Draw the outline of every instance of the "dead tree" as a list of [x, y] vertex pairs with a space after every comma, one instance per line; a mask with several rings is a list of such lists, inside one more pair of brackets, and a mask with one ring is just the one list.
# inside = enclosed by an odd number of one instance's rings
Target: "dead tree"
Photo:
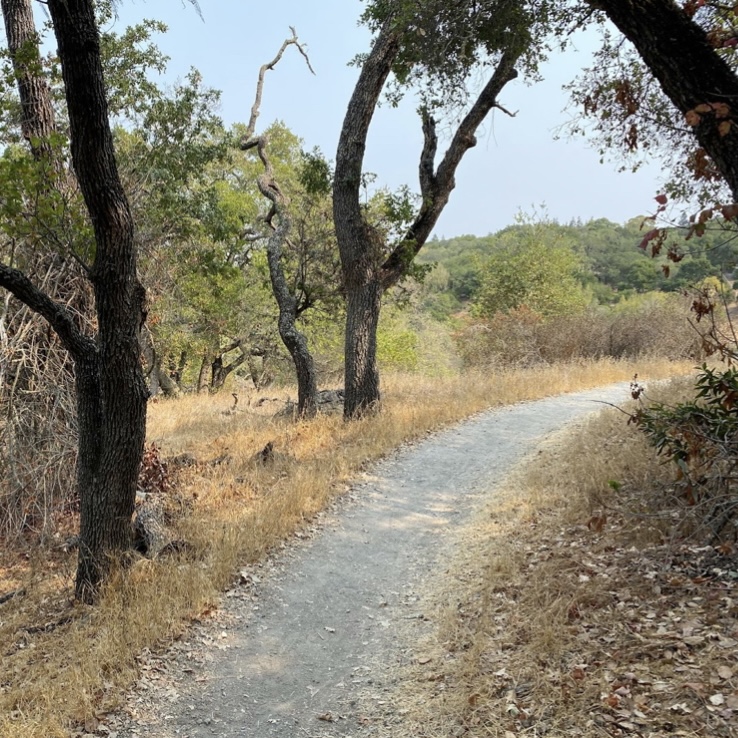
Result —
[[265, 74], [279, 63], [286, 49], [291, 45], [295, 45], [305, 59], [309, 69], [313, 71], [306, 53], [297, 38], [295, 31], [291, 28], [293, 36], [283, 43], [274, 59], [261, 67], [258, 77], [255, 100], [252, 107], [247, 132], [241, 143], [241, 149], [245, 151], [256, 148], [265, 171], [258, 177], [257, 184], [262, 195], [270, 201], [270, 209], [264, 221], [271, 231], [267, 241], [266, 250], [272, 290], [279, 309], [278, 325], [280, 336], [294, 363], [298, 385], [298, 416], [309, 417], [316, 414], [317, 377], [314, 361], [308, 347], [307, 339], [295, 326], [300, 312], [306, 308], [290, 290], [282, 263], [282, 250], [289, 237], [291, 229], [291, 221], [288, 211], [288, 201], [275, 179], [273, 169], [267, 153], [267, 140], [265, 136], [256, 136], [256, 126], [260, 110]]

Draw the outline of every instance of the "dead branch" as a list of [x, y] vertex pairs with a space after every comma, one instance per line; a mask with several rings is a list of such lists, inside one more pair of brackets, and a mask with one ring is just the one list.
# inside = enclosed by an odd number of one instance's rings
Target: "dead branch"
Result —
[[255, 146], [256, 142], [252, 141], [255, 134], [256, 126], [259, 115], [263, 92], [264, 83], [266, 72], [274, 69], [281, 59], [286, 50], [289, 46], [294, 45], [303, 57], [311, 73], [315, 74], [306, 50], [304, 46], [299, 42], [295, 28], [290, 26], [292, 37], [285, 40], [273, 60], [261, 66], [258, 76], [255, 99], [251, 109], [250, 119], [248, 125], [246, 134], [242, 140], [241, 145], [241, 150], [246, 150]]

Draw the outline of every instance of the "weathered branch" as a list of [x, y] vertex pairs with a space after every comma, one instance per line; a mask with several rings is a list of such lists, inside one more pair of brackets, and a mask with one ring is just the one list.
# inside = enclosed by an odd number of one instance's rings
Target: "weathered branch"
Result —
[[295, 45], [304, 58], [310, 71], [314, 74], [309, 58], [303, 46], [299, 43], [295, 29], [291, 27], [292, 38], [285, 40], [275, 58], [260, 68], [256, 93], [247, 132], [241, 142], [240, 148], [245, 151], [255, 147], [265, 170], [256, 180], [261, 193], [270, 203], [270, 209], [264, 221], [272, 230], [267, 242], [266, 250], [272, 290], [279, 309], [278, 325], [280, 336], [295, 364], [298, 382], [298, 411], [301, 416], [312, 415], [316, 412], [317, 384], [313, 360], [309, 352], [306, 339], [294, 326], [298, 313], [298, 301], [290, 290], [281, 262], [283, 246], [291, 229], [291, 220], [287, 209], [288, 201], [275, 179], [272, 165], [266, 150], [268, 142], [266, 136], [256, 136], [256, 126], [260, 110], [265, 74], [276, 66], [288, 46]]
[[58, 336], [64, 346], [76, 360], [84, 356], [88, 356], [96, 351], [96, 346], [94, 341], [82, 333], [75, 324], [70, 313], [63, 305], [53, 300], [44, 292], [35, 286], [28, 277], [18, 270], [0, 263], [0, 286], [6, 289], [32, 310], [46, 319]]
[[495, 103], [494, 107], [498, 109], [510, 117], [515, 118], [517, 115], [517, 111], [514, 112], [510, 111], [500, 103]]
[[247, 131], [241, 142], [241, 149], [246, 150], [255, 146], [256, 142], [252, 140], [255, 134], [256, 126], [260, 112], [265, 76], [267, 71], [273, 70], [280, 61], [287, 48], [293, 44], [304, 58], [310, 72], [315, 74], [308, 55], [304, 46], [299, 41], [294, 27], [290, 26], [292, 37], [285, 40], [273, 60], [261, 66], [258, 76], [255, 99], [251, 109], [250, 119], [248, 124]]

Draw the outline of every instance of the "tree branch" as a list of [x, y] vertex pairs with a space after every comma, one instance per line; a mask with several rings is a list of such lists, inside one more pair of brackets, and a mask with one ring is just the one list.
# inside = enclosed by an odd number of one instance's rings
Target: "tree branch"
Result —
[[315, 75], [309, 58], [305, 48], [299, 41], [294, 27], [290, 26], [292, 37], [285, 40], [273, 60], [261, 66], [258, 76], [255, 99], [251, 109], [250, 119], [248, 124], [247, 131], [241, 142], [240, 146], [243, 151], [254, 147], [256, 143], [253, 139], [255, 133], [257, 121], [260, 113], [260, 109], [266, 72], [274, 69], [281, 59], [286, 50], [289, 46], [294, 45], [304, 58], [310, 72]]
[[95, 342], [89, 337], [84, 335], [75, 324], [69, 311], [61, 304], [51, 299], [48, 295], [38, 288], [20, 271], [0, 263], [0, 286], [6, 289], [29, 308], [47, 320], [58, 336], [64, 346], [76, 360], [86, 356], [88, 357], [97, 350]]
[[496, 98], [506, 84], [518, 76], [514, 66], [519, 57], [519, 52], [506, 51], [502, 56], [492, 76], [479, 94], [474, 104], [459, 125], [438, 169], [433, 173], [433, 160], [437, 143], [435, 126], [427, 111], [423, 111], [423, 128], [425, 140], [420, 159], [420, 184], [423, 201], [419, 213], [403, 239], [392, 251], [382, 266], [382, 284], [386, 288], [397, 282], [405, 273], [409, 264], [425, 243], [445, 206], [455, 185], [455, 173], [465, 153], [476, 144], [476, 131], [491, 110], [499, 105]]
[[419, 179], [422, 199], [431, 198], [435, 189], [436, 184], [435, 169], [435, 159], [437, 151], [438, 138], [436, 131], [436, 123], [427, 108], [423, 108], [421, 112], [422, 124], [422, 128], [424, 136], [424, 143], [419, 162]]

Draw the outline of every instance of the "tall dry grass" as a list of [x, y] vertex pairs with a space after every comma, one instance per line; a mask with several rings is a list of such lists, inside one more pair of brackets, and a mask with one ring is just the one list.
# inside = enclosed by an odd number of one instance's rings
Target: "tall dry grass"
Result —
[[[26, 562], [6, 551], [0, 564], [0, 592], [23, 585], [27, 593], [0, 606], [0, 735], [4, 738], [62, 738], [74, 726], [94, 722], [95, 716], [115, 708], [137, 673], [137, 657], [146, 649], [160, 649], [181, 633], [193, 616], [217, 604], [219, 594], [230, 584], [240, 564], [257, 560], [289, 537], [342, 492], [364, 466], [400, 444], [486, 408], [630, 379], [636, 370], [642, 378], [661, 377], [691, 370], [690, 365], [659, 361], [641, 362], [582, 362], [524, 370], [485, 372], [429, 380], [416, 376], [389, 377], [384, 385], [383, 413], [346, 424], [337, 416], [322, 416], [310, 422], [279, 421], [241, 400], [242, 412], [229, 413], [230, 397], [192, 396], [151, 405], [148, 438], [159, 445], [166, 457], [188, 452], [201, 463], [185, 472], [177, 493], [184, 513], [176, 523], [176, 535], [188, 540], [191, 556], [172, 560], [140, 560], [113, 578], [96, 608], [71, 603], [74, 557], [36, 553]], [[276, 455], [272, 464], [262, 465], [253, 456], [271, 441]]]

